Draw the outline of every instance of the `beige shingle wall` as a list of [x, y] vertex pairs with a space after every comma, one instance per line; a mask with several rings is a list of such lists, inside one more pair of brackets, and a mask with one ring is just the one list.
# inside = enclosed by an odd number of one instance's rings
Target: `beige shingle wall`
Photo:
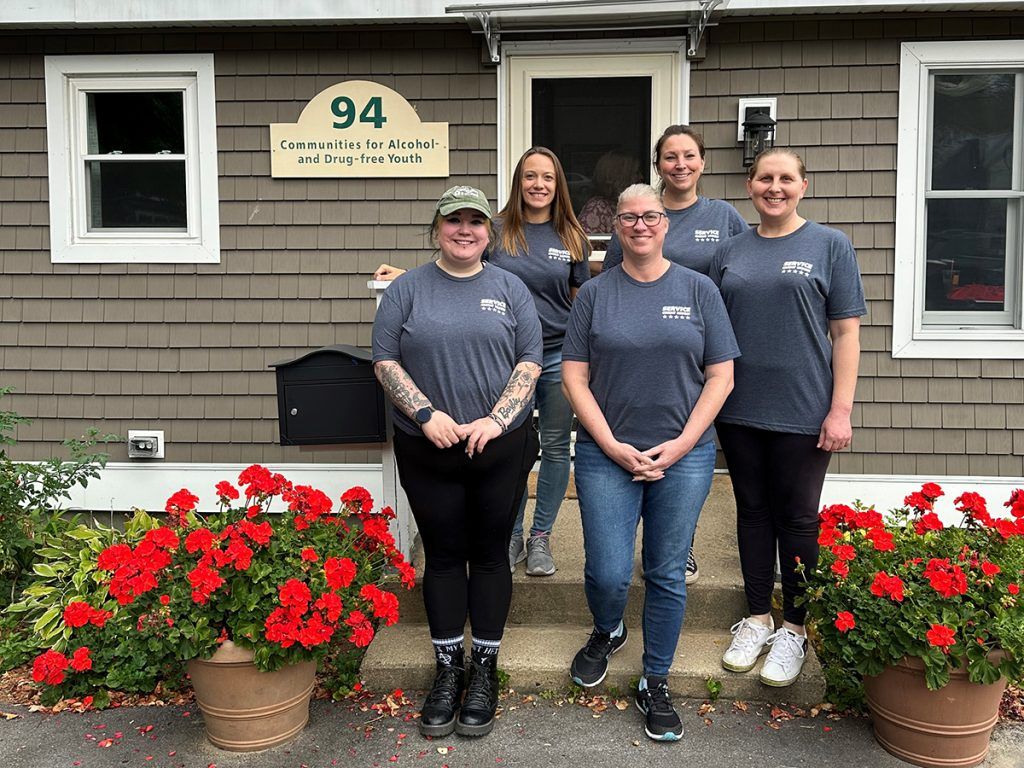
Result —
[[757, 218], [745, 195], [735, 134], [738, 96], [778, 96], [778, 144], [795, 147], [806, 160], [811, 182], [801, 213], [845, 232], [857, 248], [869, 310], [862, 332], [861, 375], [853, 417], [855, 431], [853, 450], [834, 457], [831, 472], [1024, 476], [1024, 361], [964, 360], [894, 360], [891, 356], [896, 160], [900, 42], [915, 39], [1022, 38], [1024, 16], [975, 18], [944, 15], [915, 18], [824, 20], [777, 20], [722, 24], [708, 31], [707, 57], [692, 69], [691, 120], [702, 128], [708, 145], [708, 173], [703, 179], [705, 195], [731, 199], [750, 222]]
[[[496, 192], [496, 77], [481, 65], [479, 41], [462, 28], [422, 30], [244, 31], [0, 36], [0, 381], [18, 392], [0, 403], [34, 419], [18, 430], [17, 458], [36, 459], [59, 453], [58, 443], [92, 425], [123, 435], [132, 427], [165, 429], [167, 461], [357, 461], [379, 461], [376, 449], [308, 452], [277, 446], [275, 380], [267, 365], [333, 342], [369, 346], [374, 305], [365, 283], [382, 259], [408, 268], [430, 257], [425, 234], [435, 202], [449, 180], [280, 180], [269, 178], [269, 122], [293, 122], [309, 99], [329, 85], [347, 79], [374, 79], [404, 94], [424, 120], [450, 122], [451, 172], [455, 180], [480, 186], [493, 198]], [[220, 265], [52, 265], [49, 256], [43, 54], [213, 51], [215, 55], [222, 257]], [[111, 452], [115, 460], [125, 458], [123, 446]]]
[[[368, 345], [373, 308], [364, 283], [382, 258], [407, 268], [430, 257], [423, 231], [446, 180], [277, 180], [269, 178], [269, 122], [294, 120], [309, 98], [337, 80], [376, 79], [406, 95], [424, 119], [451, 122], [452, 176], [496, 194], [496, 76], [480, 63], [479, 41], [460, 28], [420, 31], [246, 31], [0, 36], [0, 383], [17, 387], [18, 394], [0, 401], [35, 420], [19, 432], [19, 458], [49, 457], [60, 441], [92, 425], [123, 434], [133, 426], [165, 429], [170, 461], [373, 461], [375, 450], [302, 452], [277, 446], [275, 388], [268, 364], [331, 342]], [[735, 128], [737, 96], [778, 95], [781, 141], [800, 149], [812, 174], [805, 215], [844, 230], [857, 247], [868, 299], [853, 451], [836, 457], [832, 470], [844, 472], [1021, 476], [1024, 472], [1024, 361], [893, 360], [890, 355], [899, 43], [905, 39], [1024, 37], [1024, 17], [972, 18], [946, 16], [916, 19], [731, 21], [708, 30], [707, 58], [692, 67], [691, 120], [703, 128], [710, 151], [704, 194], [733, 200], [750, 222], [755, 218], [744, 192]], [[43, 54], [184, 51], [216, 52], [222, 264], [214, 266], [86, 266], [49, 264]]]

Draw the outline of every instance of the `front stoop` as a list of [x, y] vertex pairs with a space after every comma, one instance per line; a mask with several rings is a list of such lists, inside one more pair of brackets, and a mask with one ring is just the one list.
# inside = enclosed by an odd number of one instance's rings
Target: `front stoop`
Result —
[[[735, 509], [728, 476], [716, 476], [699, 523], [695, 550], [701, 573], [699, 581], [688, 588], [687, 616], [671, 672], [672, 692], [681, 697], [708, 698], [706, 679], [720, 680], [722, 699], [783, 703], [806, 707], [822, 702], [825, 688], [819, 663], [811, 650], [800, 679], [795, 685], [778, 690], [761, 684], [755, 670], [741, 675], [723, 670], [719, 661], [730, 639], [729, 627], [745, 614], [746, 606], [739, 569], [735, 531]], [[527, 577], [521, 563], [514, 574], [513, 601], [498, 664], [509, 675], [510, 685], [520, 693], [564, 689], [571, 685], [568, 670], [573, 655], [586, 641], [592, 625], [583, 590], [583, 545], [577, 500], [568, 498], [563, 504], [552, 536], [552, 548], [559, 570], [553, 577]], [[364, 659], [360, 676], [371, 689], [427, 689], [432, 681], [434, 667], [420, 585], [410, 591], [400, 590], [400, 624], [380, 631]], [[631, 634], [627, 643], [610, 661], [608, 677], [595, 691], [614, 687], [625, 693], [641, 672], [642, 636], [640, 617], [644, 594], [639, 555], [639, 531], [636, 563], [625, 620]], [[421, 572], [422, 554], [418, 549], [414, 557], [417, 571]]]

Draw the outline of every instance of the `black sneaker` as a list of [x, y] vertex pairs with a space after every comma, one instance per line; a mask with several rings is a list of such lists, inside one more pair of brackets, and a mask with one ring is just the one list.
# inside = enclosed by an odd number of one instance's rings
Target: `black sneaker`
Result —
[[498, 699], [499, 689], [495, 656], [484, 663], [471, 659], [465, 697], [455, 727], [456, 734], [467, 736], [480, 736], [488, 734], [493, 728]]
[[460, 652], [452, 664], [437, 664], [435, 677], [432, 688], [423, 705], [418, 726], [420, 733], [425, 736], [439, 737], [450, 735], [455, 728], [456, 713], [459, 709], [464, 688], [465, 673], [463, 666], [463, 657]]
[[694, 557], [692, 546], [687, 559], [685, 570], [685, 583], [688, 585], [695, 583], [699, 578], [700, 573], [695, 556]]
[[608, 633], [601, 632], [594, 628], [585, 646], [578, 651], [571, 664], [570, 673], [574, 682], [580, 686], [589, 688], [598, 685], [606, 678], [608, 663], [608, 658], [625, 644], [627, 637], [627, 631], [625, 625], [621, 624], [622, 632], [619, 636], [613, 637]]
[[641, 678], [640, 687], [635, 698], [636, 706], [645, 715], [645, 732], [648, 737], [657, 741], [679, 741], [683, 735], [683, 729], [680, 718], [673, 706], [666, 678], [650, 677], [652, 678]]

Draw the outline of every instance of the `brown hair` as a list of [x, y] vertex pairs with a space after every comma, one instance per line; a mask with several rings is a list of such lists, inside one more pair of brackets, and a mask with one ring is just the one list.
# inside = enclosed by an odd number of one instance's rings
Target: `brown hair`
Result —
[[544, 147], [536, 146], [526, 150], [514, 169], [509, 199], [498, 215], [502, 220], [501, 234], [499, 241], [500, 247], [511, 255], [526, 254], [527, 247], [524, 231], [524, 204], [522, 190], [522, 179], [523, 165], [528, 157], [539, 154], [551, 159], [555, 172], [555, 194], [552, 203], [552, 223], [556, 233], [564, 246], [568, 249], [573, 262], [586, 261], [590, 251], [589, 241], [572, 208], [566, 177], [560, 161], [552, 151]]
[[688, 125], [682, 124], [675, 124], [667, 127], [657, 141], [652, 152], [652, 166], [659, 177], [657, 188], [659, 192], [663, 191], [664, 183], [660, 177], [659, 166], [660, 156], [664, 145], [668, 138], [673, 136], [684, 135], [689, 137], [696, 143], [701, 159], [705, 159], [706, 151], [702, 135]]
[[790, 148], [774, 146], [760, 152], [755, 158], [747, 173], [747, 180], [752, 181], [756, 175], [759, 164], [762, 159], [770, 156], [777, 155], [788, 156], [795, 160], [798, 166], [798, 171], [801, 179], [807, 179], [806, 168], [803, 159], [796, 151]]

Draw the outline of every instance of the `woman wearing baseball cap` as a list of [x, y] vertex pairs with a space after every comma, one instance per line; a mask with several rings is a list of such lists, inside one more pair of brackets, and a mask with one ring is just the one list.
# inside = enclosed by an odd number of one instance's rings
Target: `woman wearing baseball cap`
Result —
[[[512, 582], [507, 557], [509, 536], [539, 444], [529, 417], [543, 352], [541, 328], [532, 296], [519, 277], [481, 261], [491, 236], [491, 209], [484, 194], [471, 186], [455, 186], [446, 191], [437, 203], [430, 231], [439, 258], [399, 276], [382, 297], [373, 328], [373, 360], [376, 375], [394, 405], [394, 446], [401, 484], [407, 495], [424, 547], [423, 594], [436, 661], [436, 679], [423, 707], [419, 728], [424, 735], [484, 735], [492, 730], [498, 692], [497, 656], [511, 599]], [[472, 645], [466, 680], [463, 630], [468, 616], [472, 630]]]

